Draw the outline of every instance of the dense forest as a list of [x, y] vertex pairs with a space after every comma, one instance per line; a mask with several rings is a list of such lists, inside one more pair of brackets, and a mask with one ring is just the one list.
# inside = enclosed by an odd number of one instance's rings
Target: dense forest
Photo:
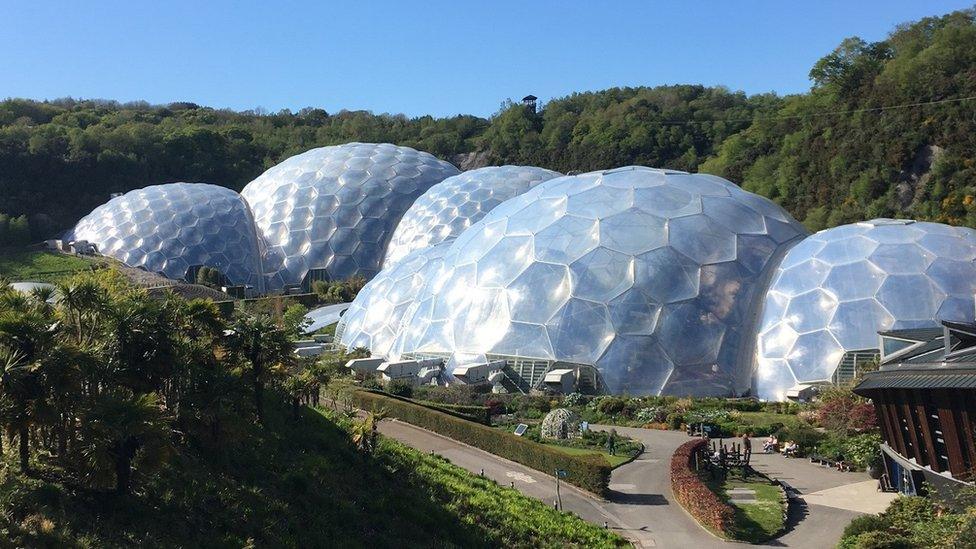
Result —
[[274, 113], [221, 111], [184, 102], [162, 106], [68, 99], [44, 102], [16, 99], [0, 102], [0, 213], [13, 220], [26, 215], [35, 239], [65, 228], [115, 192], [176, 180], [209, 182], [239, 189], [267, 168], [290, 155], [315, 147], [352, 141], [391, 142], [421, 149], [466, 167], [488, 163], [532, 164], [567, 172], [637, 164], [716, 173], [779, 202], [814, 230], [871, 216], [904, 216], [976, 226], [976, 12], [972, 9], [899, 26], [886, 40], [872, 43], [849, 37], [812, 67], [810, 93], [781, 97], [771, 94], [749, 96], [720, 87], [689, 85], [609, 89], [554, 99], [535, 111], [509, 101], [490, 119], [468, 116], [438, 118], [342, 111], [334, 114], [315, 108]]

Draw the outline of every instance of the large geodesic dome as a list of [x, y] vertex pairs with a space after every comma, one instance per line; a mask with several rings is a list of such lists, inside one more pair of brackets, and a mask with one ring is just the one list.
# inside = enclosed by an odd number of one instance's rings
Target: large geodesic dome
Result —
[[760, 398], [783, 400], [786, 390], [799, 383], [830, 382], [841, 364], [855, 361], [859, 352], [877, 352], [879, 345], [878, 331], [935, 326], [939, 319], [971, 322], [974, 318], [974, 294], [976, 287], [976, 231], [967, 228], [907, 220], [876, 219], [821, 231], [809, 237], [790, 250], [778, 267], [766, 296], [757, 353], [756, 390]]
[[728, 395], [749, 391], [757, 308], [773, 264], [793, 241], [805, 234], [804, 229], [777, 205], [715, 176], [637, 167], [551, 179], [496, 207], [452, 243], [441, 268], [432, 273], [406, 317], [393, 348], [400, 357], [445, 356], [456, 366], [460, 356], [488, 361], [503, 360], [528, 386], [538, 386], [547, 370], [558, 365], [589, 365], [599, 372], [604, 391], [637, 394]]
[[384, 267], [388, 267], [414, 250], [425, 248], [455, 238], [499, 204], [530, 189], [537, 184], [561, 175], [557, 172], [541, 168], [528, 166], [500, 166], [475, 169], [448, 178], [432, 187], [418, 198], [403, 217], [393, 234], [384, 262]]
[[428, 278], [428, 273], [438, 268], [449, 247], [449, 243], [441, 243], [430, 248], [413, 251], [393, 266], [385, 268], [363, 287], [338, 324], [335, 340], [346, 349], [361, 347], [368, 348], [373, 356], [387, 356], [399, 329], [405, 313], [414, 300]]
[[96, 208], [64, 236], [64, 240], [86, 240], [96, 245], [99, 253], [115, 258], [127, 265], [162, 274], [168, 278], [192, 281], [193, 268], [206, 266], [218, 269], [231, 284], [252, 286], [260, 292], [264, 287], [261, 263], [262, 246], [248, 205], [240, 195], [230, 189], [210, 184], [181, 182], [153, 186], [131, 191]]
[[251, 206], [258, 228], [269, 245], [265, 265], [270, 275], [269, 283], [272, 289], [304, 283], [311, 270], [314, 279], [344, 279], [358, 274], [370, 278], [379, 270], [390, 237], [401, 217], [419, 196], [435, 184], [459, 172], [454, 166], [427, 153], [389, 144], [350, 143], [342, 145], [317, 148], [289, 158], [268, 170], [245, 187], [242, 194]]

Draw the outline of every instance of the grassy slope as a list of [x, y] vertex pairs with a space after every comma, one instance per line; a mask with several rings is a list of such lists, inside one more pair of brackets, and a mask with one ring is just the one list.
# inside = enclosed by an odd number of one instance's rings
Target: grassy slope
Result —
[[298, 547], [394, 547], [613, 546], [622, 540], [611, 533], [467, 473], [435, 457], [425, 455], [385, 440], [375, 459], [363, 456], [350, 445], [347, 434], [325, 416], [307, 411], [299, 424], [285, 419], [283, 411], [273, 415], [267, 430], [239, 424], [229, 438], [248, 442], [205, 451], [211, 456], [204, 461], [191, 451], [153, 480], [142, 483], [138, 494], [120, 499], [104, 493], [72, 488], [70, 483], [52, 480], [57, 472], [47, 468], [44, 478], [24, 479], [8, 464], [0, 470], [0, 546], [112, 547], [117, 546]]
[[604, 451], [598, 451], [593, 449], [570, 447], [554, 444], [546, 444], [549, 446], [567, 454], [576, 455], [595, 454], [602, 455], [612, 467], [616, 467], [630, 460], [629, 456], [620, 454], [612, 455]]
[[94, 263], [90, 259], [40, 250], [0, 249], [0, 275], [10, 281], [55, 282], [74, 272], [86, 269]]

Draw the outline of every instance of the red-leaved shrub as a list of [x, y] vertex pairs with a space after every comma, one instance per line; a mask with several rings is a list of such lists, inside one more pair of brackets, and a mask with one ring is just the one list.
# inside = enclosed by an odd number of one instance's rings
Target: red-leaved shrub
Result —
[[682, 445], [674, 452], [671, 462], [671, 478], [672, 490], [676, 499], [688, 513], [709, 529], [722, 534], [729, 535], [734, 525], [734, 509], [728, 504], [723, 501], [702, 482], [697, 473], [693, 468], [695, 454], [701, 452], [707, 445], [707, 439], [694, 439]]

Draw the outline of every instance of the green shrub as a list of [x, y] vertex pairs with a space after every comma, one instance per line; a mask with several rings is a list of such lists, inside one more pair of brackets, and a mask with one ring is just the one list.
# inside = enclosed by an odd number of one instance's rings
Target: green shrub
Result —
[[450, 404], [440, 402], [421, 400], [416, 400], [406, 396], [394, 394], [390, 391], [384, 391], [380, 389], [371, 389], [363, 387], [366, 390], [379, 394], [402, 400], [426, 407], [438, 410], [443, 412], [466, 420], [473, 421], [487, 425], [491, 425], [491, 410], [485, 406]]
[[602, 399], [601, 399], [597, 405], [597, 410], [602, 413], [609, 416], [615, 416], [623, 412], [627, 404], [625, 399], [617, 397], [607, 397]]
[[395, 396], [410, 398], [413, 396], [413, 385], [407, 381], [403, 380], [394, 380], [387, 384], [387, 392]]
[[553, 474], [557, 470], [564, 470], [568, 472], [567, 482], [600, 495], [605, 494], [609, 483], [611, 468], [603, 457], [596, 455], [570, 455], [497, 429], [453, 416], [447, 413], [394, 397], [362, 391], [355, 391], [352, 396], [355, 406], [364, 409], [385, 409], [389, 415], [448, 437], [522, 464], [547, 474]]
[[585, 405], [588, 399], [585, 395], [577, 392], [568, 394], [564, 397], [563, 402], [563, 406], [568, 407], [573, 407], [578, 406]]
[[784, 424], [780, 422], [774, 422], [774, 423], [750, 425], [748, 429], [754, 437], [766, 437], [782, 430], [784, 426]]
[[903, 536], [885, 531], [872, 531], [857, 536], [851, 546], [855, 549], [916, 549], [916, 546], [907, 538]]
[[777, 438], [783, 443], [793, 440], [799, 447], [798, 455], [803, 456], [810, 454], [826, 437], [826, 435], [809, 426], [802, 425], [794, 427], [785, 427], [779, 430], [776, 434]]
[[909, 496], [896, 498], [880, 516], [895, 529], [903, 531], [910, 531], [919, 523], [932, 521], [936, 515], [935, 505], [930, 499], [917, 496]]
[[860, 468], [865, 468], [871, 463], [880, 457], [880, 445], [882, 441], [880, 435], [872, 433], [870, 434], [863, 434], [850, 437], [844, 442], [844, 458]]
[[877, 515], [864, 515], [855, 518], [846, 526], [843, 533], [843, 537], [855, 537], [861, 534], [869, 532], [885, 530], [888, 526], [887, 521]]
[[682, 414], [675, 413], [667, 414], [666, 421], [669, 428], [674, 430], [680, 429], [683, 423], [684, 418]]

